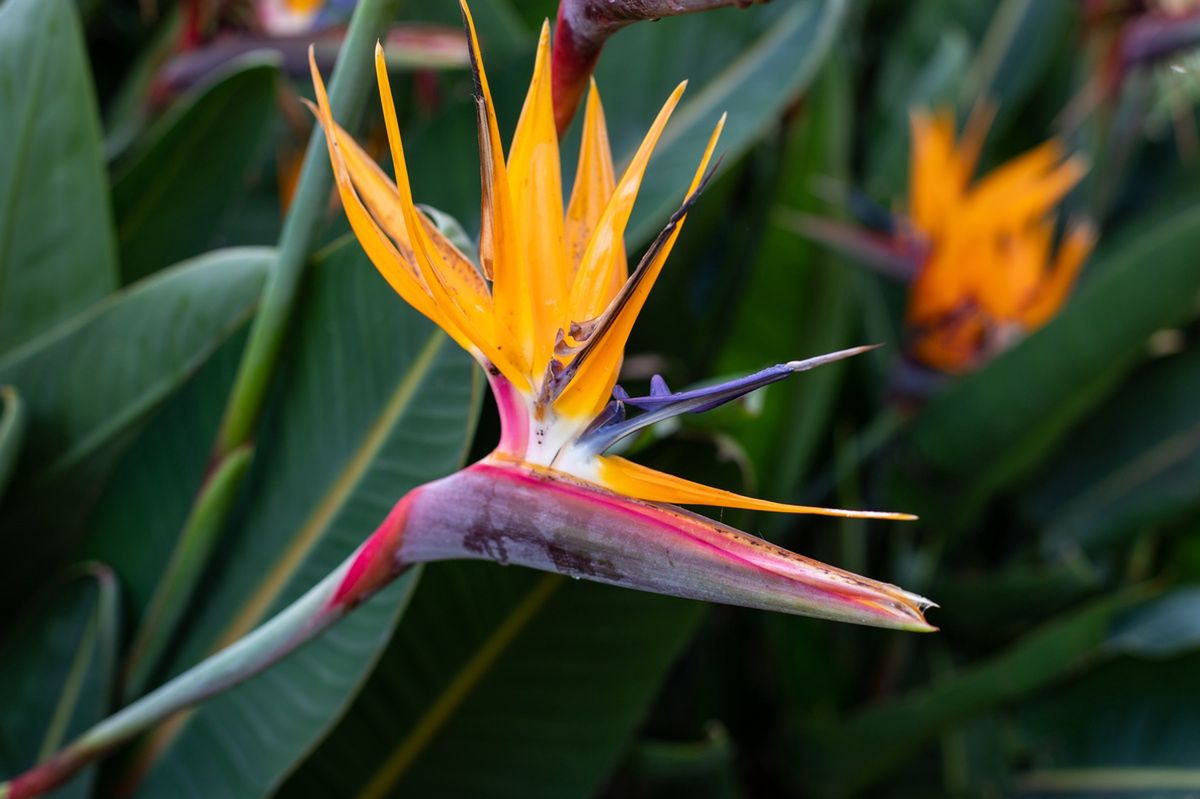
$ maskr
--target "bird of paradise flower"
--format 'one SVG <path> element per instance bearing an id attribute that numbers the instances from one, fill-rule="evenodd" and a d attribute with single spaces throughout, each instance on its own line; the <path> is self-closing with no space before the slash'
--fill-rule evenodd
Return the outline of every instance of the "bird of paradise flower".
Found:
<path id="1" fill-rule="evenodd" d="M 507 160 L 504 155 L 473 22 L 464 3 L 479 120 L 482 190 L 481 272 L 414 204 L 382 49 L 376 51 L 377 74 L 394 167 L 395 182 L 336 124 L 315 59 L 311 59 L 318 118 L 324 128 L 334 177 L 348 220 L 367 255 L 398 294 L 476 358 L 486 371 L 502 418 L 502 437 L 495 451 L 484 460 L 403 496 L 377 530 L 329 576 L 259 628 L 100 723 L 59 753 L 0 787 L 0 799 L 34 796 L 60 785 L 82 767 L 175 712 L 255 675 L 324 630 L 415 563 L 456 558 L 492 559 L 646 591 L 891 628 L 931 632 L 923 614 L 932 603 L 912 593 L 808 559 L 668 502 L 885 519 L 912 519 L 907 515 L 798 506 L 750 498 L 649 469 L 604 452 L 618 440 L 665 418 L 712 408 L 795 373 L 863 351 L 859 348 L 780 365 L 716 386 L 674 393 L 656 379 L 648 396 L 630 397 L 616 385 L 626 339 L 704 183 L 723 120 L 717 123 L 681 207 L 628 274 L 622 238 L 647 162 L 684 88 L 674 90 L 621 178 L 616 180 L 598 91 L 590 87 L 575 187 L 564 208 L 551 90 L 548 26 L 542 27 L 533 78 Z"/>
<path id="2" fill-rule="evenodd" d="M 1066 157 L 1060 144 L 1052 139 L 1004 164 L 973 184 L 971 180 L 988 126 L 986 110 L 978 113 L 957 143 L 951 114 L 912 113 L 912 146 L 908 212 L 926 254 L 910 289 L 907 317 L 912 352 L 921 362 L 953 374 L 974 368 L 1025 335 L 1046 324 L 1065 303 L 1095 243 L 1095 230 L 1084 220 L 1071 222 L 1057 248 L 1053 246 L 1056 219 L 1052 210 L 1082 178 L 1088 168 L 1082 156 Z"/>
<path id="3" fill-rule="evenodd" d="M 960 374 L 977 368 L 1021 338 L 1048 323 L 1066 303 L 1097 238 L 1094 228 L 1085 218 L 1070 220 L 1056 246 L 1056 207 L 1087 172 L 1087 162 L 1079 155 L 1067 156 L 1061 143 L 1052 139 L 974 179 L 974 174 L 991 120 L 992 107 L 980 103 L 958 137 L 952 112 L 912 111 L 908 196 L 903 210 L 892 215 L 855 193 L 854 200 L 871 219 L 871 229 L 859 229 L 834 220 L 795 215 L 799 231 L 846 251 L 909 283 L 905 319 L 906 351 L 916 362 L 939 373 Z"/>

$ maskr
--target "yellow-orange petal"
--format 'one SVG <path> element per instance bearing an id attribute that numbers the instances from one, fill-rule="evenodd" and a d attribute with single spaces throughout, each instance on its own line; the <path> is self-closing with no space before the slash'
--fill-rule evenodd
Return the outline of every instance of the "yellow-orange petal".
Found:
<path id="1" fill-rule="evenodd" d="M 953 117 L 946 110 L 931 115 L 921 111 L 915 111 L 910 114 L 910 133 L 911 137 L 908 214 L 915 227 L 930 239 L 938 240 L 945 224 L 945 218 L 963 190 L 963 181 L 958 177 L 961 171 L 956 164 Z"/>
<path id="2" fill-rule="evenodd" d="M 435 245 L 429 234 L 434 228 L 414 207 L 402 140 L 394 107 L 383 47 L 377 42 L 375 56 L 376 72 L 385 122 L 396 178 L 397 195 L 422 279 L 445 317 L 452 321 L 473 344 L 469 351 L 480 353 L 522 391 L 529 390 L 528 370 L 516 359 L 518 355 L 504 329 L 495 323 L 494 303 L 477 294 L 479 286 L 460 262 L 447 263 L 442 255 L 447 249 Z"/>
<path id="3" fill-rule="evenodd" d="M 555 410 L 570 419 L 596 415 L 608 400 L 616 381 L 624 350 L 634 323 L 686 220 L 686 212 L 677 218 L 664 239 L 662 234 L 599 319 L 593 337 L 576 357 L 578 361 L 567 368 L 574 374 L 555 401 Z M 711 135 L 687 193 L 685 203 L 693 198 L 703 178 L 725 122 L 725 115 L 721 116 Z M 620 185 L 609 208 L 616 202 L 621 190 Z"/>
<path id="4" fill-rule="evenodd" d="M 366 151 L 357 144 L 346 130 L 333 121 L 333 130 L 339 152 L 356 193 L 375 222 L 390 238 L 403 258 L 404 266 L 416 283 L 428 295 L 428 291 L 416 263 L 416 258 L 405 222 L 399 196 L 395 186 L 382 171 Z"/>
<path id="5" fill-rule="evenodd" d="M 512 359 L 521 364 L 525 373 L 520 382 L 528 385 L 530 381 L 533 331 L 527 305 L 530 294 L 527 282 L 528 270 L 523 269 L 518 257 L 517 234 L 505 158 L 487 77 L 472 16 L 465 0 L 460 0 L 460 6 L 467 28 L 471 66 L 475 81 L 475 100 L 477 110 L 481 181 L 481 214 L 480 259 L 485 275 L 493 281 L 492 287 L 497 335 L 505 336 Z"/>
<path id="6" fill-rule="evenodd" d="M 973 293 L 983 311 L 998 322 L 1016 321 L 1019 315 L 1038 291 L 1043 280 L 1049 258 L 1055 222 L 1051 216 L 1033 221 L 1021 229 L 1010 231 L 997 231 L 984 242 L 992 251 L 992 255 L 985 264 L 988 271 L 979 273 L 973 287 Z"/>
<path id="7" fill-rule="evenodd" d="M 614 191 L 615 178 L 611 152 L 603 109 L 594 77 L 590 83 L 585 109 L 582 136 L 574 183 L 565 219 L 564 236 L 572 284 L 593 233 Z M 590 304 L 571 309 L 571 314 L 578 316 L 576 321 L 594 318 L 601 312 L 627 278 L 628 274 L 624 243 L 619 237 L 614 243 L 609 261 L 595 268 L 609 272 L 607 279 L 601 274 L 593 281 L 603 289 L 588 297 L 579 298 L 590 300 Z"/>
<path id="8" fill-rule="evenodd" d="M 584 315 L 592 308 L 596 296 L 603 294 L 608 284 L 612 260 L 618 253 L 623 252 L 623 236 L 651 154 L 686 86 L 685 82 L 679 84 L 665 103 L 615 188 L 593 231 L 573 281 L 567 308 L 568 322 L 585 322 L 592 317 Z"/>
<path id="9" fill-rule="evenodd" d="M 507 172 L 518 237 L 518 262 L 511 267 L 526 273 L 517 284 L 527 287 L 519 299 L 522 313 L 529 316 L 528 326 L 531 336 L 530 363 L 536 371 L 543 370 L 550 360 L 557 331 L 562 325 L 569 273 L 564 244 L 563 207 L 559 149 L 551 87 L 550 29 L 548 22 L 544 22 L 540 33 L 533 75 L 512 142 L 507 165 Z"/>
<path id="10" fill-rule="evenodd" d="M 1062 158 L 1061 145 L 1051 140 L 993 170 L 974 187 L 967 198 L 968 208 L 963 211 L 964 215 L 987 221 L 994 229 L 1018 227 L 1032 219 L 1044 215 L 1075 186 L 1087 171 L 1086 161 L 1077 156 L 1058 163 Z"/>
<path id="11" fill-rule="evenodd" d="M 775 502 L 749 497 L 697 483 L 643 466 L 617 456 L 598 456 L 597 460 L 597 476 L 602 485 L 619 494 L 648 501 L 681 504 L 713 506 L 765 511 L 859 518 L 898 520 L 912 520 L 916 518 L 910 514 L 836 509 Z"/>
<path id="12" fill-rule="evenodd" d="M 1029 307 L 1025 310 L 1024 317 L 1025 324 L 1030 330 L 1038 328 L 1050 320 L 1065 303 L 1083 267 L 1094 247 L 1097 237 L 1094 227 L 1089 222 L 1079 222 L 1070 226 L 1059 247 L 1053 266 Z"/>
<path id="13" fill-rule="evenodd" d="M 462 346 L 469 350 L 473 349 L 470 340 L 443 312 L 428 294 L 423 284 L 414 276 L 411 265 L 366 210 L 354 188 L 339 137 L 339 128 L 333 120 L 325 89 L 310 47 L 310 63 L 317 103 L 315 111 L 324 128 L 336 186 L 350 225 L 358 240 L 372 262 L 397 293 L 416 309 L 444 330 Z"/>

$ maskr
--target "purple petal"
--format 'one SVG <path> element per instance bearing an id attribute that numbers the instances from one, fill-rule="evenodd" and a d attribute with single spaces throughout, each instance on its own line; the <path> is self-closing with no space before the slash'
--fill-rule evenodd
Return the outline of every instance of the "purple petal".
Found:
<path id="1" fill-rule="evenodd" d="M 713 409 L 795 373 L 805 371 L 874 349 L 876 345 L 869 345 L 844 350 L 807 359 L 779 364 L 749 375 L 713 385 L 672 394 L 661 376 L 655 375 L 651 382 L 650 396 L 631 397 L 622 389 L 619 394 L 614 390 L 615 399 L 627 406 L 643 410 L 642 414 L 626 419 L 597 419 L 580 441 L 597 452 L 602 452 L 620 439 L 665 419 L 685 413 L 699 413 Z"/>

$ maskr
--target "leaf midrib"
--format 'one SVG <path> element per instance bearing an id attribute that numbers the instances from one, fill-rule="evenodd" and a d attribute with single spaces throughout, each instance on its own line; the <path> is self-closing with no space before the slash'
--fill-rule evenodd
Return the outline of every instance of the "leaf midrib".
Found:
<path id="1" fill-rule="evenodd" d="M 440 330 L 434 330 L 422 346 L 409 369 L 396 385 L 388 401 L 366 435 L 301 528 L 284 554 L 212 647 L 214 652 L 235 641 L 258 624 L 267 613 L 302 565 L 305 559 L 344 506 L 386 442 L 387 438 L 416 396 L 419 388 L 432 369 L 439 352 L 448 339 Z M 139 782 L 182 733 L 198 709 L 194 708 L 178 714 L 161 724 L 147 738 L 131 771 L 133 783 Z"/>
<path id="2" fill-rule="evenodd" d="M 241 611 L 218 639 L 214 649 L 220 649 L 236 640 L 254 628 L 267 614 L 312 550 L 321 539 L 372 465 L 398 421 L 410 407 L 419 387 L 431 371 L 440 350 L 448 339 L 439 331 L 434 331 L 422 346 L 408 371 L 396 385 L 388 401 L 366 435 L 297 532 L 288 547 L 242 607 Z"/>

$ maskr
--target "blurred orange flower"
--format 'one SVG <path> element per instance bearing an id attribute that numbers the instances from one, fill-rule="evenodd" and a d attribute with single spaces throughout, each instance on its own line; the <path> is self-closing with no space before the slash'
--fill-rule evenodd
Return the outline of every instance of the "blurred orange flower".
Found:
<path id="1" fill-rule="evenodd" d="M 909 293 L 906 320 L 910 354 L 926 365 L 952 374 L 970 370 L 1025 334 L 1045 324 L 1063 306 L 1097 238 L 1093 227 L 1085 221 L 1071 222 L 1055 246 L 1056 206 L 1088 170 L 1081 156 L 1065 157 L 1062 146 L 1053 139 L 1007 162 L 976 181 L 971 180 L 991 116 L 986 110 L 974 113 L 960 139 L 955 139 L 953 115 L 948 111 L 914 111 L 911 116 L 912 137 L 908 207 L 909 235 L 922 253 Z"/>

